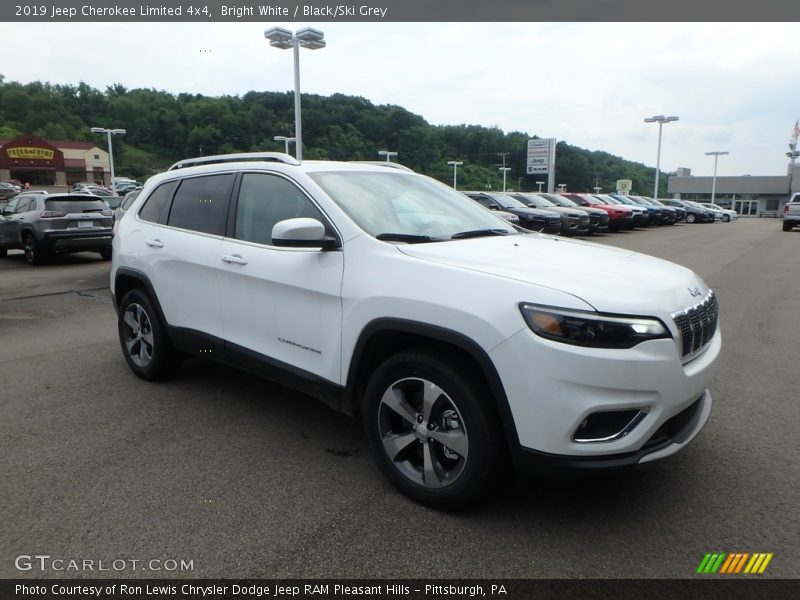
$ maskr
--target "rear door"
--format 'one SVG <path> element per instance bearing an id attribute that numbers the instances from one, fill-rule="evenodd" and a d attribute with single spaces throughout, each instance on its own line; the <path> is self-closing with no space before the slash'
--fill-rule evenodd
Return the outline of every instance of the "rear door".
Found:
<path id="1" fill-rule="evenodd" d="M 173 329 L 172 333 L 186 349 L 203 353 L 213 349 L 216 342 L 222 343 L 223 333 L 219 302 L 219 292 L 214 265 L 225 228 L 234 174 L 226 173 L 185 178 L 179 182 L 168 182 L 155 189 L 145 201 L 137 216 L 141 234 L 137 236 L 136 251 L 152 283 L 167 322 Z"/>
<path id="2" fill-rule="evenodd" d="M 293 367 L 336 383 L 340 380 L 341 342 L 341 288 L 344 265 L 342 252 L 305 248 L 274 247 L 271 237 L 272 228 L 278 221 L 298 217 L 315 218 L 325 224 L 330 234 L 335 235 L 329 221 L 308 195 L 293 181 L 279 174 L 263 173 L 243 173 L 239 188 L 234 217 L 228 235 L 219 247 L 216 264 L 219 281 L 225 339 L 233 350 L 277 367 Z"/>

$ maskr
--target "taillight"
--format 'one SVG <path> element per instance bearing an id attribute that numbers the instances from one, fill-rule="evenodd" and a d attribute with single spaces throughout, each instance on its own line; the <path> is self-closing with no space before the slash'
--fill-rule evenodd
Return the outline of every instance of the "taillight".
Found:
<path id="1" fill-rule="evenodd" d="M 789 204 L 786 204 L 784 208 L 784 212 L 787 213 L 789 212 L 789 208 L 790 208 Z"/>
<path id="2" fill-rule="evenodd" d="M 68 213 L 59 211 L 43 211 L 40 215 L 41 218 L 57 218 L 66 217 Z"/>

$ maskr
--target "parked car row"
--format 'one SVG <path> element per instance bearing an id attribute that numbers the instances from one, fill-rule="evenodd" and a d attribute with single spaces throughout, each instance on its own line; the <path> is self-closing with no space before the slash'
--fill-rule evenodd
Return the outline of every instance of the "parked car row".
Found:
<path id="1" fill-rule="evenodd" d="M 465 191 L 466 195 L 490 210 L 510 213 L 516 217 L 515 224 L 530 230 L 567 236 L 580 235 L 659 225 L 673 225 L 678 222 L 692 223 L 721 221 L 729 222 L 738 218 L 738 214 L 713 204 L 669 199 L 659 200 L 641 196 L 628 196 L 617 194 L 492 192 L 488 191 Z"/>

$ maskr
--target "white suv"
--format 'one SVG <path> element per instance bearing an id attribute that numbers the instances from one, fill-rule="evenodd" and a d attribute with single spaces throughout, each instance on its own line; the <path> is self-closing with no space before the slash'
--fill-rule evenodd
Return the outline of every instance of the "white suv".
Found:
<path id="1" fill-rule="evenodd" d="M 309 161 L 301 164 L 285 154 L 270 153 L 208 157 L 184 161 L 150 180 L 118 224 L 111 274 L 122 351 L 133 373 L 148 381 L 165 377 L 186 356 L 210 357 L 298 388 L 360 418 L 379 467 L 402 492 L 422 503 L 448 508 L 469 504 L 493 488 L 505 472 L 502 466 L 601 468 L 629 466 L 672 455 L 691 441 L 707 422 L 712 402 L 708 389 L 721 347 L 717 301 L 705 283 L 687 268 L 629 251 L 518 230 L 451 188 L 418 174 L 376 165 Z"/>

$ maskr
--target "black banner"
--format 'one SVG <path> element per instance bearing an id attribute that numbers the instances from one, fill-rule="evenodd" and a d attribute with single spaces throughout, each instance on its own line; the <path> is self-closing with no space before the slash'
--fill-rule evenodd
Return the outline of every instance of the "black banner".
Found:
<path id="1" fill-rule="evenodd" d="M 671 0 L 667 2 L 648 0 L 363 0 L 351 3 L 326 2 L 322 0 L 239 0 L 228 2 L 221 0 L 160 0 L 153 2 L 134 0 L 55 0 L 26 2 L 19 1 L 0 3 L 0 20 L 38 22 L 112 22 L 159 21 L 234 22 L 239 21 L 270 22 L 327 21 L 365 22 L 531 22 L 562 21 L 591 22 L 632 22 L 639 21 L 684 22 L 785 21 L 798 18 L 792 12 L 792 3 L 784 0 L 762 0 L 758 2 L 729 2 L 722 0 Z"/>
<path id="2" fill-rule="evenodd" d="M 94 598 L 117 600 L 140 598 L 176 600 L 260 600 L 267 598 L 313 600 L 374 599 L 431 600 L 480 598 L 550 600 L 617 599 L 634 598 L 642 600 L 785 600 L 800 598 L 800 580 L 758 579 L 734 576 L 727 578 L 676 580 L 518 580 L 235 580 L 92 580 L 84 579 L 62 580 L 0 580 L 0 597 L 4 600 L 30 598 L 49 600 L 80 600 Z"/>

